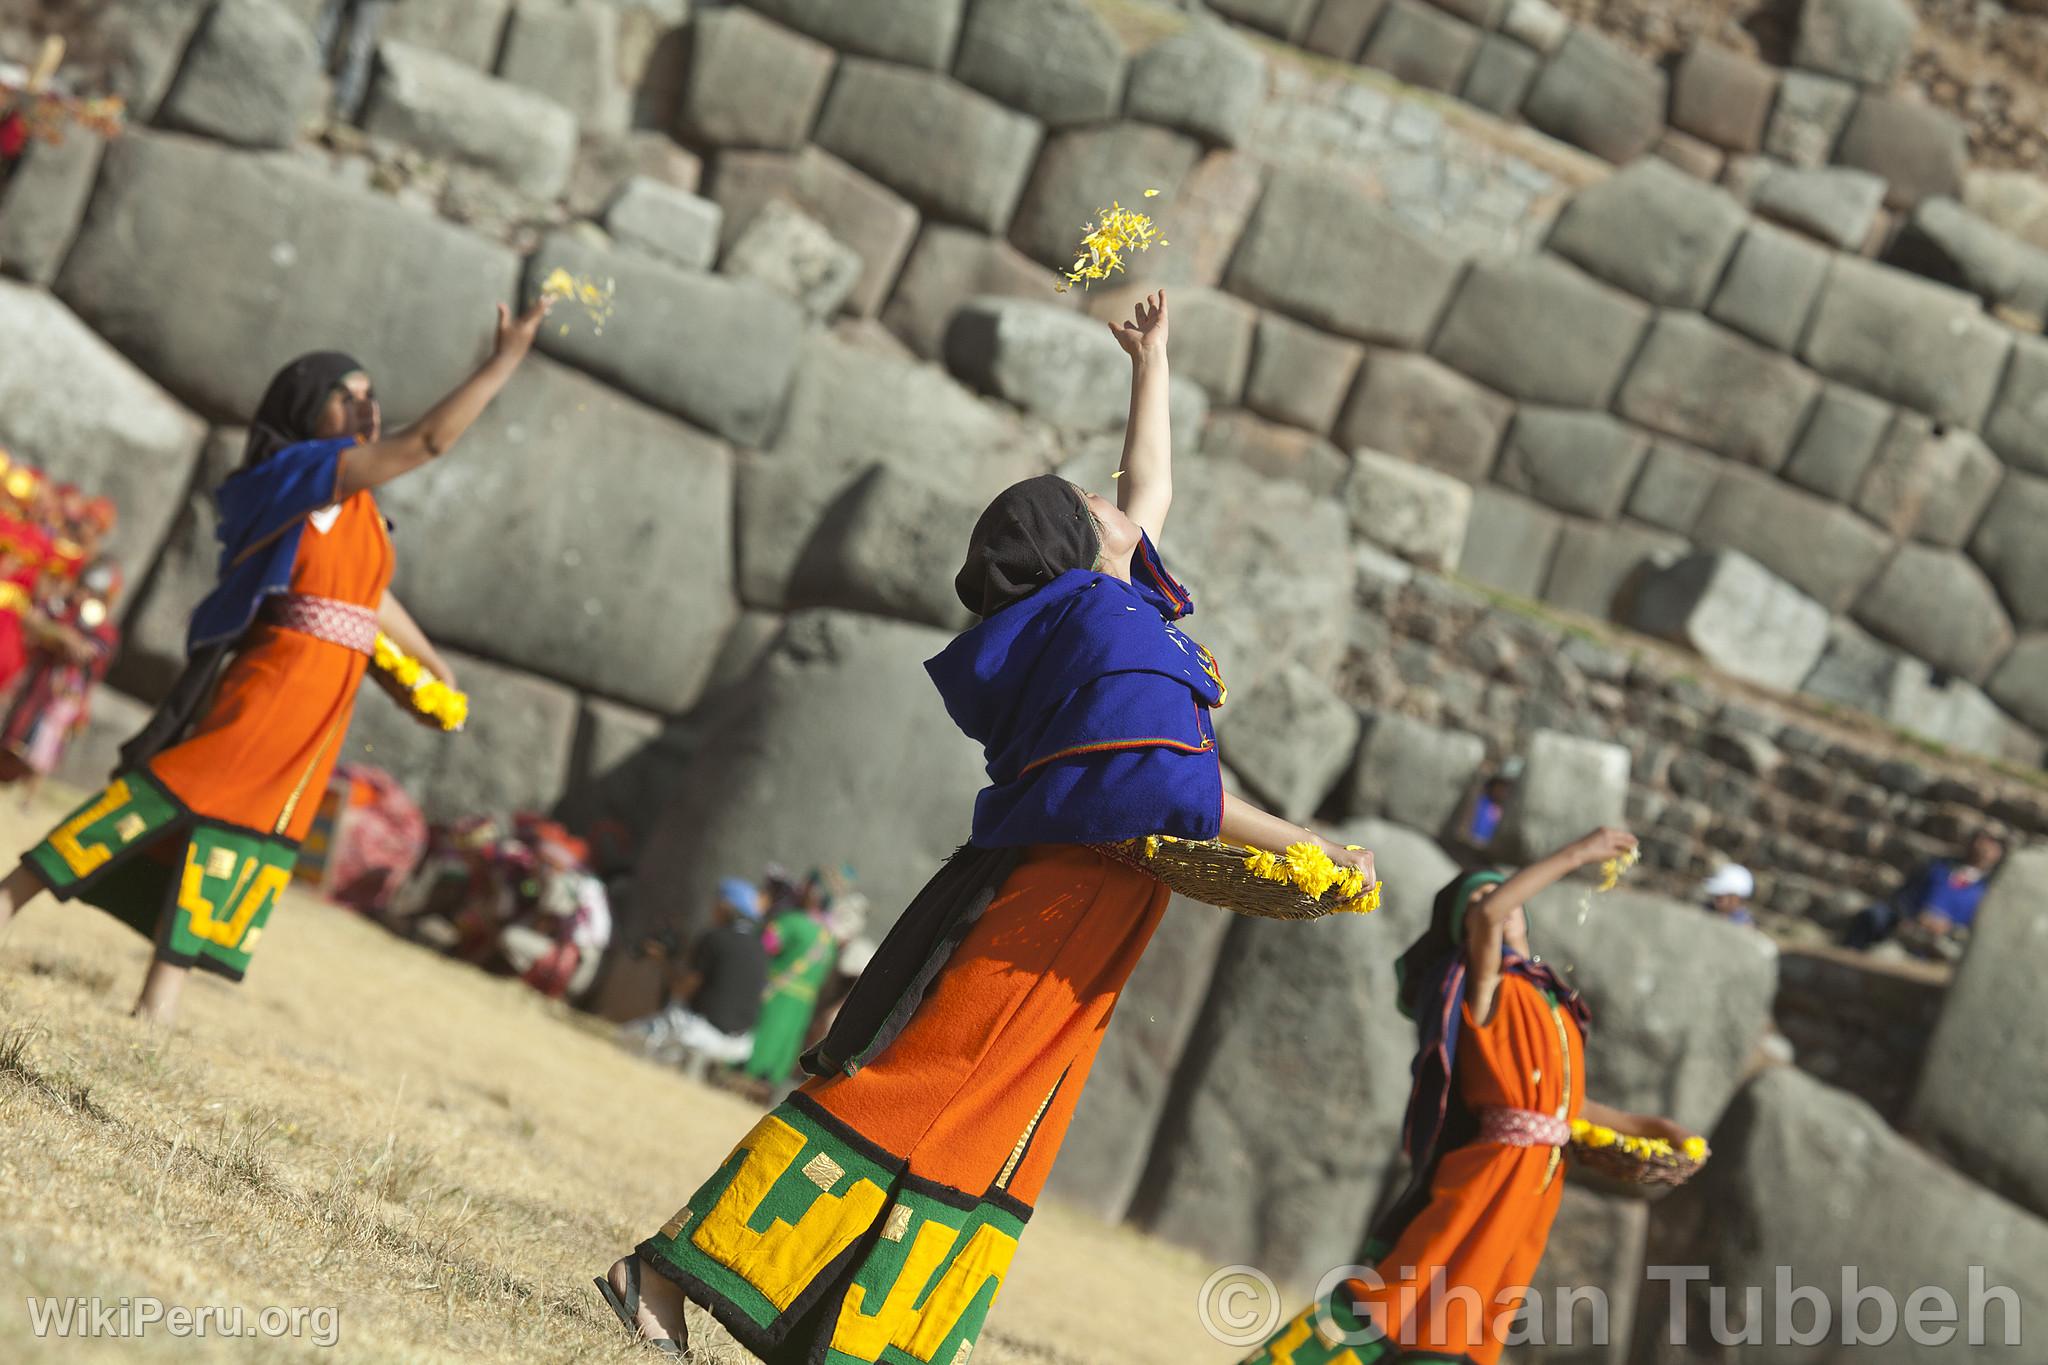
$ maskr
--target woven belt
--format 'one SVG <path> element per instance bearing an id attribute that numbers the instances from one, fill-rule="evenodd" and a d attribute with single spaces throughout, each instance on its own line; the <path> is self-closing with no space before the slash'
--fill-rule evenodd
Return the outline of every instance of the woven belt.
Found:
<path id="1" fill-rule="evenodd" d="M 310 595 L 285 593 L 271 596 L 264 606 L 263 617 L 266 622 L 279 628 L 307 635 L 373 657 L 379 631 L 377 613 L 371 608 L 334 599 Z"/>
<path id="2" fill-rule="evenodd" d="M 1571 1132 L 1569 1123 L 1557 1117 L 1536 1111 L 1505 1107 L 1482 1107 L 1478 1112 L 1481 1141 L 1520 1147 L 1564 1147 L 1570 1142 Z"/>

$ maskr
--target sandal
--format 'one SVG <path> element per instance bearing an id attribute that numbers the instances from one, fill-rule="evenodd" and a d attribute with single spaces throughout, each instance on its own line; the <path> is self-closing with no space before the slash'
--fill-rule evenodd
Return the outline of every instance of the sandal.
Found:
<path id="1" fill-rule="evenodd" d="M 607 1277 L 595 1277 L 593 1282 L 606 1302 L 635 1340 L 665 1355 L 682 1356 L 682 1348 L 673 1338 L 646 1336 L 637 1320 L 640 1304 L 640 1258 L 636 1255 L 628 1259 L 626 1298 L 622 1299 L 610 1284 Z"/>

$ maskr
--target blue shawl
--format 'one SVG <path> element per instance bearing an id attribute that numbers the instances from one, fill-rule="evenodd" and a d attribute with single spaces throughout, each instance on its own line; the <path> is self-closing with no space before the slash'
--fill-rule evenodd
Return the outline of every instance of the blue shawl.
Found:
<path id="1" fill-rule="evenodd" d="M 188 630 L 187 654 L 195 654 L 209 646 L 235 642 L 249 628 L 266 596 L 287 590 L 307 516 L 335 503 L 341 453 L 357 441 L 351 436 L 292 444 L 229 477 L 214 494 L 220 521 L 216 533 L 221 545 L 217 584 L 195 610 Z"/>

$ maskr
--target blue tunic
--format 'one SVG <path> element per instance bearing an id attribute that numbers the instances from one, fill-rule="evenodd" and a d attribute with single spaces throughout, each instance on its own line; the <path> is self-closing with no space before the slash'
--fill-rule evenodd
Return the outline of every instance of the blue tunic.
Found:
<path id="1" fill-rule="evenodd" d="M 215 494 L 219 518 L 220 557 L 217 584 L 195 610 L 188 633 L 188 653 L 241 638 L 267 596 L 287 590 L 307 516 L 336 502 L 340 454 L 356 442 L 353 436 L 291 445 L 226 480 Z"/>

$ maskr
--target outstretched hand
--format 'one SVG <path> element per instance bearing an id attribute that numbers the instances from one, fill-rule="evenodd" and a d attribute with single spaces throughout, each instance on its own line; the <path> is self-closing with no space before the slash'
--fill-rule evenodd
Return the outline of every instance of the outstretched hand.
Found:
<path id="1" fill-rule="evenodd" d="M 493 351 L 494 357 L 504 358 L 516 364 L 530 351 L 538 332 L 553 303 L 553 296 L 544 295 L 515 319 L 505 304 L 498 304 Z"/>
<path id="2" fill-rule="evenodd" d="M 1373 853 L 1366 849 L 1335 844 L 1324 840 L 1328 854 L 1338 867 L 1354 869 L 1362 872 L 1368 885 L 1378 884 Z"/>
<path id="3" fill-rule="evenodd" d="M 1569 847 L 1579 867 L 1606 862 L 1638 847 L 1637 837 L 1625 830 L 1611 827 L 1604 827 L 1587 834 Z"/>
<path id="4" fill-rule="evenodd" d="M 1167 305 L 1165 292 L 1160 289 L 1137 302 L 1134 318 L 1130 322 L 1109 324 L 1110 331 L 1124 351 L 1135 361 L 1151 358 L 1165 353 L 1168 335 Z"/>

